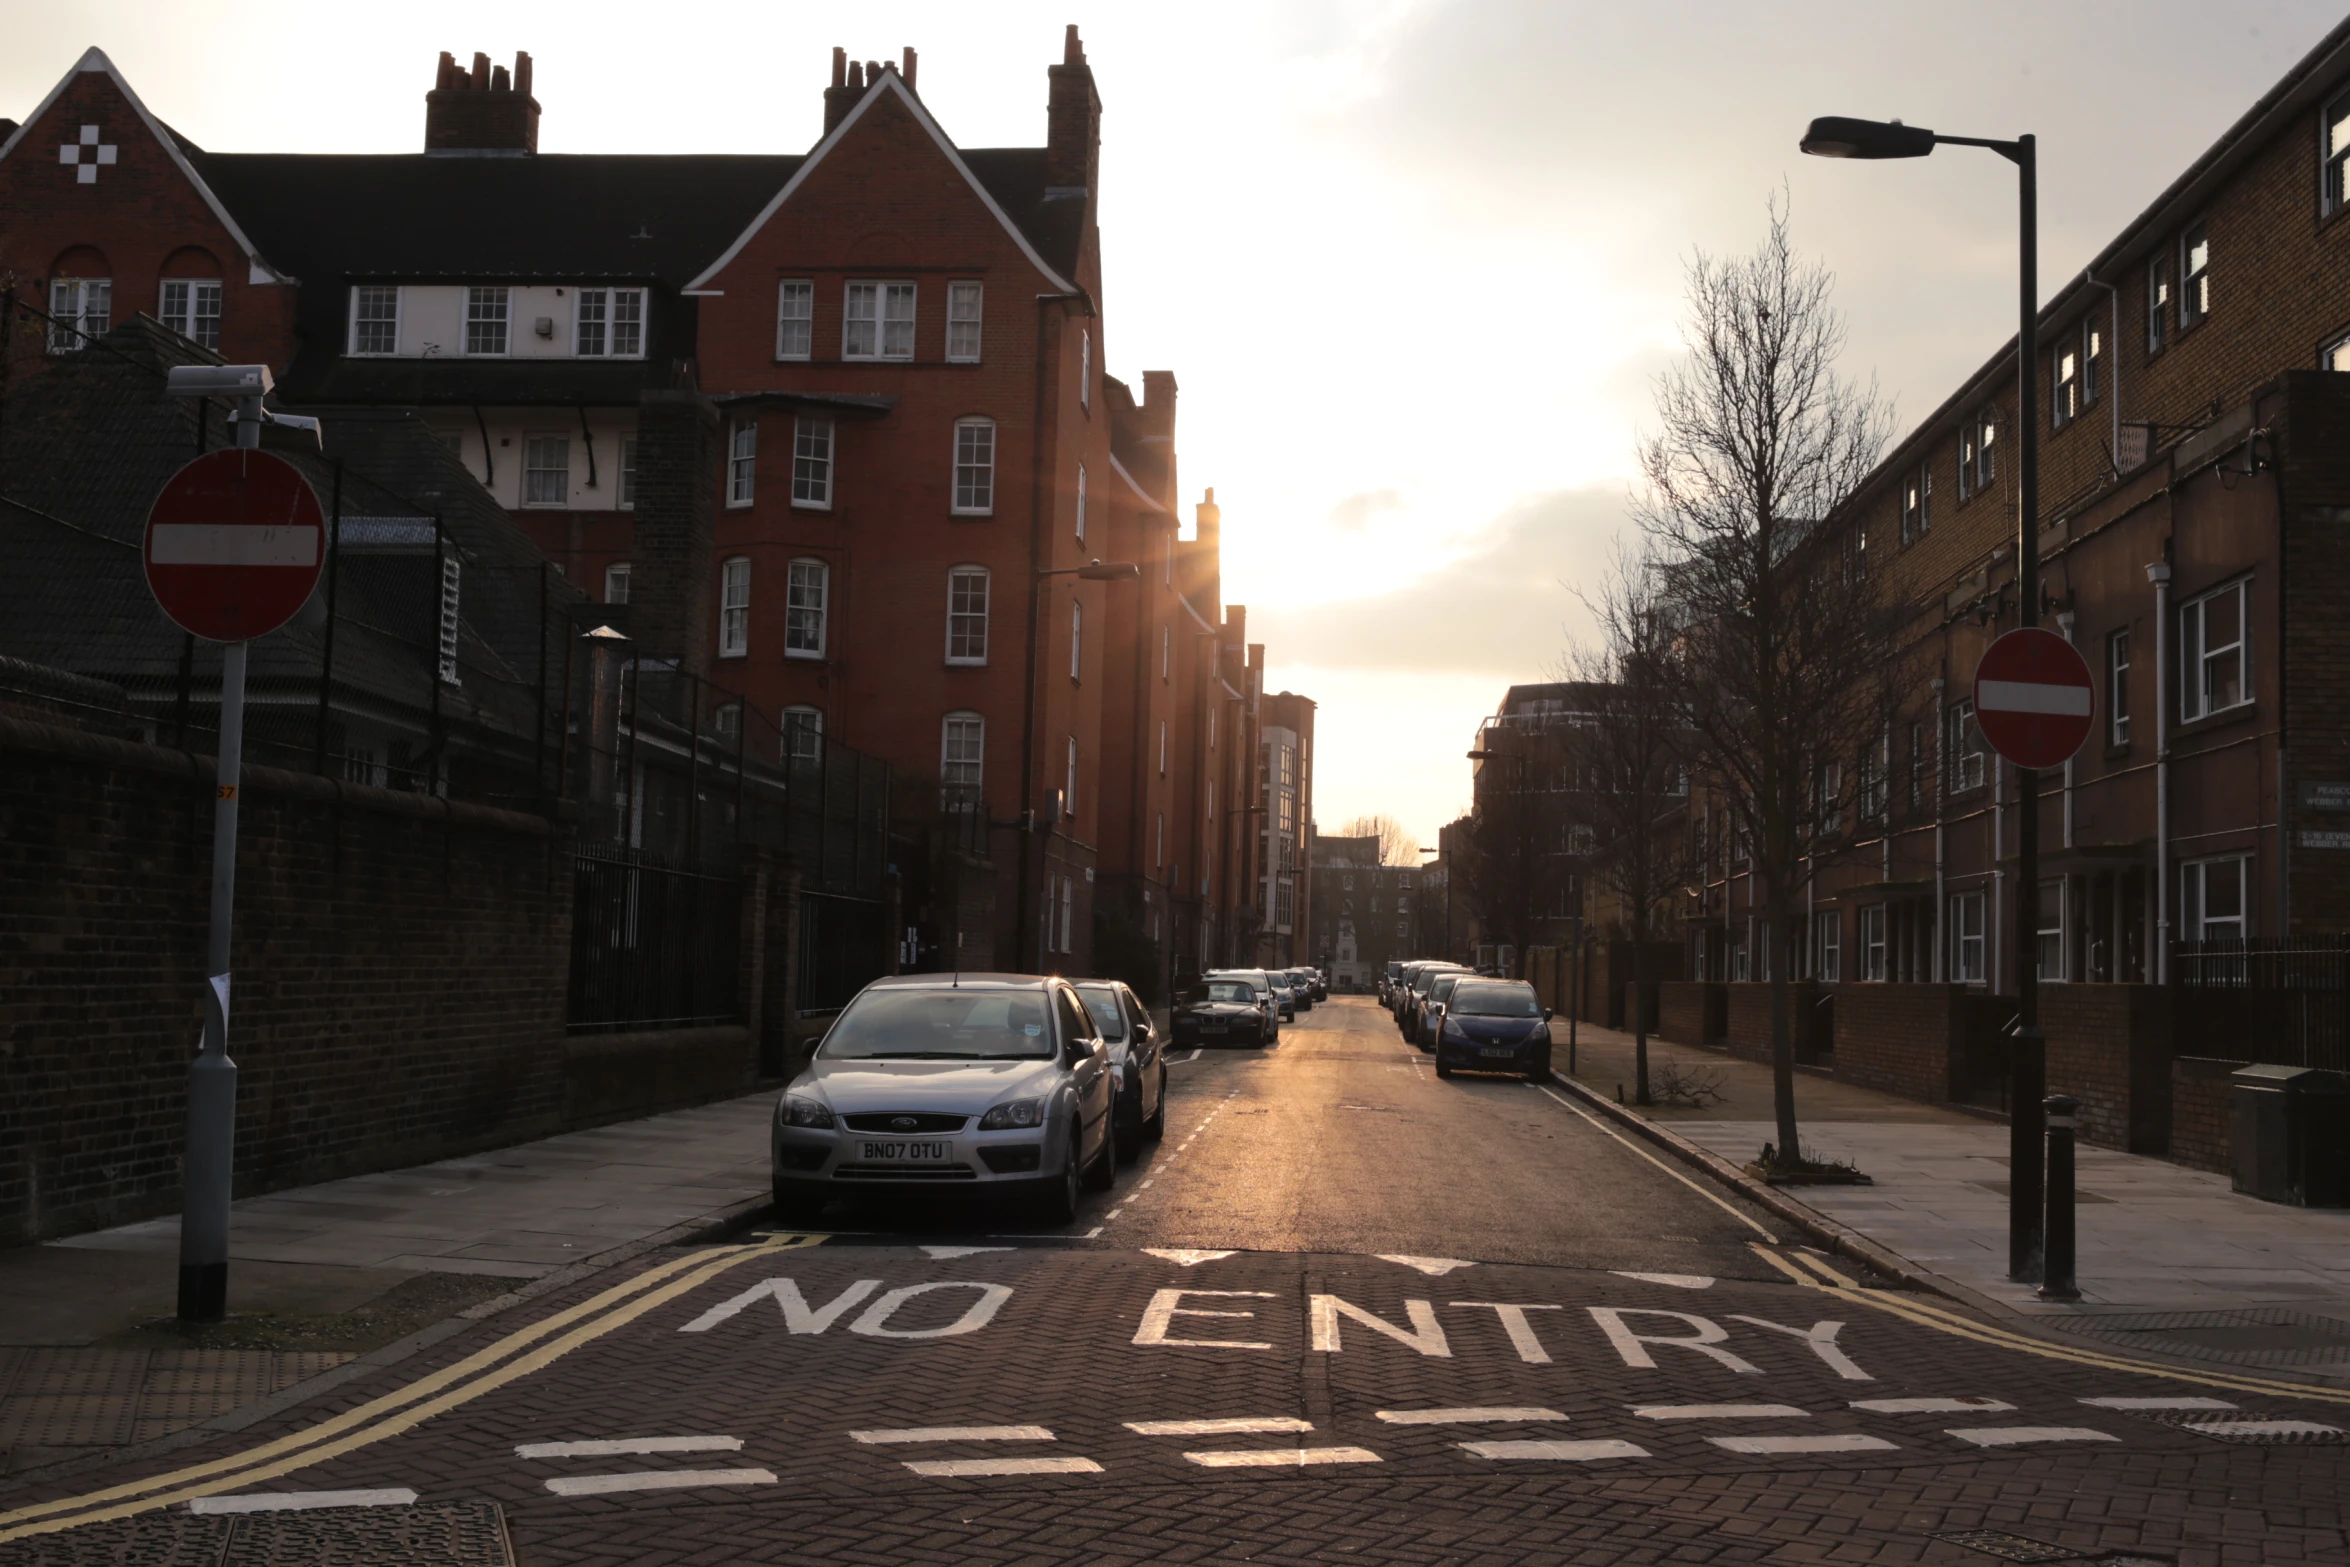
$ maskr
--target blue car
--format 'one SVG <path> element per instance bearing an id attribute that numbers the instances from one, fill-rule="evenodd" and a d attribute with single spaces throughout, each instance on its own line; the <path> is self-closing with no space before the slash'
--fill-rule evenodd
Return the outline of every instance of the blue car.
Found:
<path id="1" fill-rule="evenodd" d="M 1463 977 L 1456 983 L 1442 1015 L 1434 1048 L 1437 1077 L 1448 1078 L 1459 1069 L 1519 1073 L 1531 1081 L 1541 1081 L 1550 1074 L 1550 1011 L 1542 1006 L 1532 985 L 1524 982 Z"/>

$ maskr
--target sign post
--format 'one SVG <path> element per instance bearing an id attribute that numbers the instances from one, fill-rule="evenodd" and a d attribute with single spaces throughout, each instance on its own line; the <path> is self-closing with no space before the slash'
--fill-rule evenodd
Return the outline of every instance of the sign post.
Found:
<path id="1" fill-rule="evenodd" d="M 1974 688 L 1976 720 L 1987 742 L 2017 769 L 2019 803 L 2015 957 L 2017 972 L 2018 1020 L 2010 1069 L 2010 1278 L 2039 1283 L 2045 1267 L 2044 1147 L 2045 1041 L 2038 1024 L 2038 771 L 2063 765 L 2085 742 L 2094 720 L 2094 685 L 2086 661 L 2065 638 L 2036 626 L 2037 561 L 2026 585 L 2025 625 L 1996 639 L 1978 663 Z M 2034 550 L 2031 505 L 2026 505 L 2021 549 Z M 2025 386 L 2034 380 L 2027 367 Z"/>
<path id="2" fill-rule="evenodd" d="M 147 582 L 165 615 L 186 632 L 223 644 L 203 1044 L 190 1073 L 178 1306 L 181 1321 L 214 1322 L 225 1316 L 237 1068 L 227 1052 L 231 993 L 231 944 L 245 684 L 249 641 L 283 626 L 312 595 L 324 566 L 324 512 L 307 480 L 285 459 L 257 450 L 270 376 L 266 368 L 197 366 L 174 369 L 169 390 L 175 395 L 237 394 L 236 448 L 202 455 L 172 475 L 150 511 L 142 547 Z"/>

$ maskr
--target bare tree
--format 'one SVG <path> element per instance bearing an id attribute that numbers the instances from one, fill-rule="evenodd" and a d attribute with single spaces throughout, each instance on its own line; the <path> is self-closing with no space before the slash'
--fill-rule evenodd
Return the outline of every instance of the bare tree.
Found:
<path id="1" fill-rule="evenodd" d="M 1687 835 L 1663 828 L 1664 819 L 1687 806 L 1688 714 L 1678 661 L 1678 620 L 1653 560 L 1627 550 L 1585 600 L 1597 628 L 1597 641 L 1572 650 L 1567 666 L 1578 686 L 1576 719 L 1567 734 L 1572 765 L 1584 776 L 1590 876 L 1595 888 L 1612 893 L 1632 958 L 1630 1009 L 1634 1036 L 1636 1103 L 1651 1104 L 1648 1046 L 1650 1019 L 1644 1001 L 1652 977 L 1653 944 L 1663 938 L 1668 902 L 1684 885 Z"/>
<path id="2" fill-rule="evenodd" d="M 1368 837 L 1376 840 L 1379 865 L 1409 866 L 1418 864 L 1420 858 L 1415 837 L 1396 820 L 1382 813 L 1355 817 L 1345 824 L 1338 835 L 1345 837 Z"/>
<path id="3" fill-rule="evenodd" d="M 1864 537 L 1846 531 L 1838 510 L 1878 462 L 1891 422 L 1875 391 L 1836 374 L 1845 334 L 1830 301 L 1832 275 L 1793 252 L 1784 206 L 1772 202 L 1768 236 L 1752 255 L 1728 261 L 1697 254 L 1687 268 L 1686 358 L 1658 379 L 1655 433 L 1642 441 L 1637 518 L 1680 623 L 1680 665 L 1699 775 L 1736 821 L 1765 911 L 1778 1164 L 1800 1163 L 1786 981 L 1805 934 L 1796 924 L 1804 883 L 1833 848 L 1834 831 L 1863 776 L 1860 760 L 1876 757 L 1891 706 L 1899 618 L 1869 578 Z"/>

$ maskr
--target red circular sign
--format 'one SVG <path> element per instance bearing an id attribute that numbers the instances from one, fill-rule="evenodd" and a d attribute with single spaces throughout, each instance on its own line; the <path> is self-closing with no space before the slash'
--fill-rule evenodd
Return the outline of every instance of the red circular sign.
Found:
<path id="1" fill-rule="evenodd" d="M 148 585 L 165 614 L 183 630 L 215 642 L 243 642 L 277 630 L 298 612 L 316 587 L 325 559 L 325 525 L 319 499 L 303 475 L 283 458 L 259 450 L 225 449 L 196 458 L 172 475 L 151 507 L 142 551 Z"/>
<path id="2" fill-rule="evenodd" d="M 2094 722 L 2094 687 L 2091 671 L 2080 653 L 2063 637 L 2041 628 L 2020 628 L 1997 638 L 1978 663 L 1974 685 L 1976 719 L 1985 738 L 2001 756 L 2020 768 L 2056 768 L 2072 757 L 2086 740 Z"/>

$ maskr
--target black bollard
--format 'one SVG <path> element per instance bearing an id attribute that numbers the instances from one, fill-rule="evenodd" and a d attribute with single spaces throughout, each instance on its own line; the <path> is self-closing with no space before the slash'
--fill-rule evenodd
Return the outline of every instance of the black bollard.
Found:
<path id="1" fill-rule="evenodd" d="M 2039 1298 L 2056 1301 L 2079 1300 L 2076 1278 L 2075 1173 L 2076 1099 L 2057 1093 L 2044 1099 L 2046 1124 L 2044 1281 L 2037 1292 Z"/>

